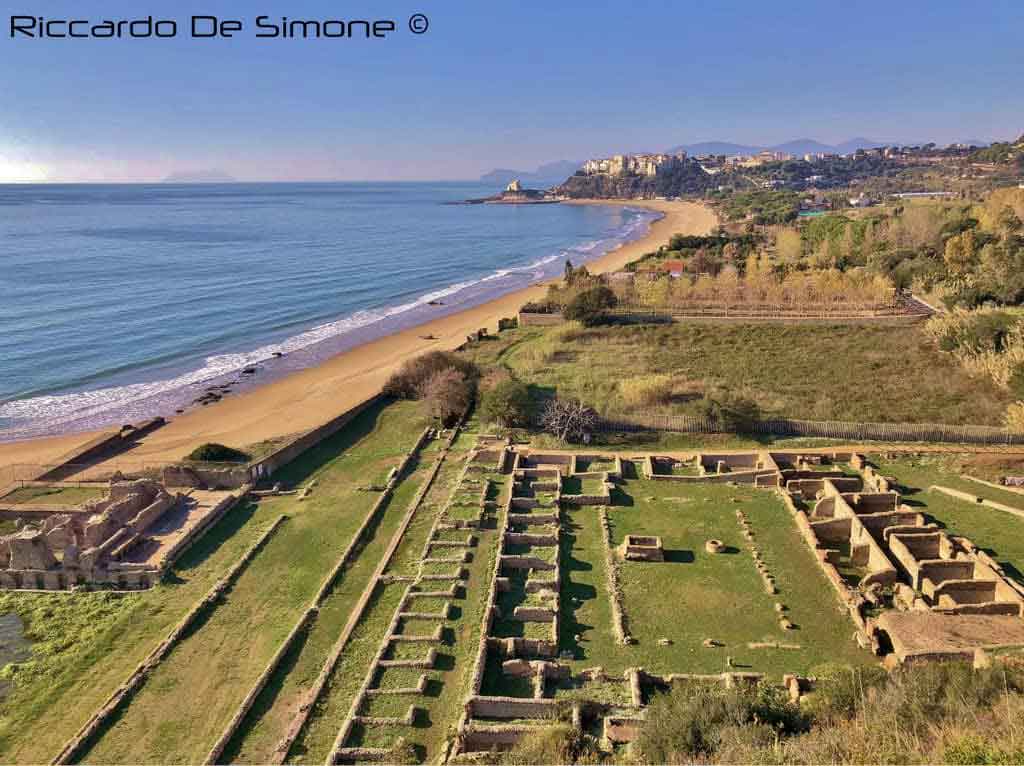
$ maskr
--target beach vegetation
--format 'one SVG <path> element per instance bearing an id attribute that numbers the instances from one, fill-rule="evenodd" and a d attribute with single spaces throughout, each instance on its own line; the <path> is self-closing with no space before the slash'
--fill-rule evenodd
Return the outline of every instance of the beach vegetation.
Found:
<path id="1" fill-rule="evenodd" d="M 480 372 L 476 365 L 465 356 L 443 351 L 432 351 L 406 361 L 386 382 L 383 389 L 385 395 L 400 399 L 418 399 L 426 383 L 438 373 L 451 368 L 461 374 L 467 381 L 474 382 L 479 378 Z"/>
<path id="2" fill-rule="evenodd" d="M 186 460 L 201 462 L 246 462 L 250 459 L 250 455 L 240 450 L 217 443 L 203 443 L 187 455 Z"/>
<path id="3" fill-rule="evenodd" d="M 421 384 L 418 390 L 418 398 L 423 402 L 426 413 L 446 427 L 453 425 L 469 410 L 475 395 L 475 380 L 471 379 L 463 372 L 453 367 L 438 370 Z"/>

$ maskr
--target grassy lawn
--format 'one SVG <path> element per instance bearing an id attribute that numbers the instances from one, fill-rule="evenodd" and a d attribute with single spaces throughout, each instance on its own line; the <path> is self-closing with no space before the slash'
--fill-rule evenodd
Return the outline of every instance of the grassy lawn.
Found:
<path id="1" fill-rule="evenodd" d="M 0 499 L 0 504 L 21 505 L 62 505 L 70 507 L 77 506 L 87 501 L 104 497 L 108 494 L 107 489 L 98 487 L 50 486 L 25 486 L 17 488 Z"/>
<path id="2" fill-rule="evenodd" d="M 634 646 L 618 645 L 612 632 L 600 521 L 594 509 L 572 510 L 563 552 L 562 648 L 575 650 L 574 672 L 597 664 L 615 675 L 634 665 L 659 673 L 680 672 L 713 673 L 727 670 L 726 656 L 732 657 L 736 667 L 779 676 L 785 672 L 806 672 L 823 662 L 870 663 L 871 656 L 859 650 L 851 639 L 853 627 L 778 498 L 770 492 L 716 485 L 675 486 L 661 481 L 625 481 L 616 506 L 609 509 L 613 546 L 620 544 L 625 533 L 661 536 L 667 560 L 661 563 L 621 562 L 620 579 L 628 630 L 638 641 Z M 766 593 L 743 541 L 734 509 L 742 508 L 753 526 L 764 557 L 778 582 L 779 594 Z M 774 603 L 783 602 L 797 630 L 780 629 Z M 747 642 L 776 642 L 801 645 L 801 649 L 750 649 Z M 704 542 L 713 538 L 725 542 L 728 551 L 717 555 L 705 553 Z M 703 648 L 703 639 L 712 638 L 725 644 L 718 648 Z M 659 646 L 660 638 L 671 639 L 672 645 Z"/>
<path id="3" fill-rule="evenodd" d="M 12 593 L 0 595 L 0 609 L 21 614 L 35 643 L 31 662 L 5 672 L 17 678 L 0 722 L 0 749 L 4 761 L 47 761 L 195 602 L 279 513 L 293 515 L 241 575 L 227 596 L 172 653 L 107 730 L 101 732 L 84 759 L 94 761 L 167 762 L 200 760 L 320 583 L 375 498 L 369 493 L 357 493 L 360 470 L 376 471 L 379 465 L 394 464 L 410 444 L 410 404 L 369 410 L 340 433 L 282 471 L 284 481 L 303 482 L 316 475 L 320 483 L 302 504 L 290 496 L 237 506 L 179 560 L 166 582 L 146 593 L 123 596 L 104 594 L 45 596 Z"/>
<path id="4" fill-rule="evenodd" d="M 871 457 L 885 475 L 896 478 L 897 484 L 894 488 L 902 494 L 905 503 L 923 512 L 943 526 L 951 533 L 967 537 L 991 554 L 1004 568 L 1007 575 L 1024 585 L 1024 520 L 1014 515 L 975 503 L 959 500 L 929 489 L 933 485 L 945 486 L 1024 510 L 1024 496 L 988 487 L 959 478 L 959 468 L 963 467 L 962 457 L 937 455 L 884 460 Z"/>
<path id="5" fill-rule="evenodd" d="M 276 509 L 247 502 L 232 509 L 177 561 L 165 582 L 147 592 L 128 594 L 104 592 L 69 595 L 0 592 L 0 613 L 16 612 L 26 624 L 26 636 L 33 642 L 30 660 L 5 667 L 0 675 L 14 682 L 0 714 L 0 761 L 32 763 L 48 762 L 138 664 L 277 516 Z"/>
<path id="6" fill-rule="evenodd" d="M 984 380 L 969 377 L 950 356 L 940 353 L 916 326 L 799 325 L 678 323 L 658 325 L 622 325 L 584 330 L 560 328 L 528 328 L 503 333 L 499 339 L 473 345 L 469 353 L 481 364 L 504 365 L 534 385 L 538 396 L 553 392 L 580 397 L 601 411 L 630 411 L 618 384 L 626 368 L 632 378 L 668 374 L 672 386 L 653 404 L 632 407 L 637 412 L 695 413 L 703 394 L 720 389 L 755 400 L 765 415 L 856 421 L 999 424 L 1010 395 Z M 885 386 L 863 385 L 866 379 L 887 381 Z"/>
<path id="7" fill-rule="evenodd" d="M 371 575 L 396 531 L 412 499 L 421 486 L 439 450 L 439 442 L 433 441 L 425 448 L 410 474 L 401 482 L 355 558 L 343 571 L 339 580 L 326 598 L 314 623 L 283 660 L 278 670 L 270 679 L 234 738 L 227 746 L 222 757 L 225 762 L 256 763 L 268 761 L 307 691 L 311 688 L 353 609 L 369 583 Z"/>

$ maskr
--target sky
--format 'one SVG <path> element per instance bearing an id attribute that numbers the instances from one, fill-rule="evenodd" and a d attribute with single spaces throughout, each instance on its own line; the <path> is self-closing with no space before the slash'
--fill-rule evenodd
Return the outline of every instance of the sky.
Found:
<path id="1" fill-rule="evenodd" d="M 218 169 L 240 180 L 430 180 L 474 178 L 495 167 L 531 170 L 540 163 L 634 151 L 662 151 L 675 145 L 710 140 L 766 145 L 807 137 L 833 144 L 859 135 L 888 142 L 1006 140 L 1024 133 L 1023 0 L 840 2 L 633 2 L 406 0 L 174 0 L 0 0 L 0 181 L 154 181 L 176 172 Z M 36 39 L 9 35 L 11 14 L 60 19 L 174 19 L 179 33 L 175 39 Z M 259 15 L 297 19 L 394 19 L 398 28 L 384 39 L 257 39 L 254 20 Z M 192 15 L 241 20 L 245 28 L 230 39 L 192 39 Z M 407 20 L 416 12 L 430 19 L 425 34 L 410 33 Z"/>

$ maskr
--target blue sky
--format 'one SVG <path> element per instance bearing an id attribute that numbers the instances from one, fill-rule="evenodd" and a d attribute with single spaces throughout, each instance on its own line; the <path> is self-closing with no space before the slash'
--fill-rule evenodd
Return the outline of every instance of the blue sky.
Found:
<path id="1" fill-rule="evenodd" d="M 1004 139 L 1024 133 L 1023 1 L 1019 0 L 782 3 L 778 2 L 492 2 L 239 0 L 103 0 L 4 0 L 0 44 L 0 180 L 40 176 L 50 180 L 153 180 L 174 172 L 217 167 L 243 180 L 414 179 L 472 178 L 496 166 L 529 169 L 539 163 L 712 140 L 767 144 L 808 137 L 831 143 L 860 135 L 885 141 Z M 231 40 L 60 40 L 10 39 L 10 13 L 70 18 L 173 18 L 185 32 L 192 14 L 242 19 L 247 28 Z M 252 26 L 259 14 L 297 18 L 394 18 L 400 28 L 386 40 L 256 40 Z M 428 15 L 431 29 L 418 37 L 405 24 L 414 11 Z"/>

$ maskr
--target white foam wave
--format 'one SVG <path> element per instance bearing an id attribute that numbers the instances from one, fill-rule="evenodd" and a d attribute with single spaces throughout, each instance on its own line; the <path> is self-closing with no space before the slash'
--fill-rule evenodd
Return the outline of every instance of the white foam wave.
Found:
<path id="1" fill-rule="evenodd" d="M 0 404 L 0 418 L 32 423 L 33 430 L 69 421 L 99 416 L 105 412 L 126 407 L 177 390 L 233 374 L 281 355 L 292 354 L 324 341 L 453 296 L 463 291 L 516 274 L 529 275 L 532 280 L 545 277 L 544 267 L 554 262 L 579 255 L 588 260 L 596 251 L 605 252 L 616 244 L 631 239 L 636 230 L 649 224 L 651 217 L 639 215 L 608 237 L 577 244 L 518 268 L 501 269 L 481 278 L 463 281 L 423 294 L 414 300 L 381 309 L 358 311 L 346 317 L 319 325 L 277 343 L 265 345 L 251 351 L 210 356 L 205 359 L 202 367 L 171 378 L 64 394 L 43 395 Z"/>

